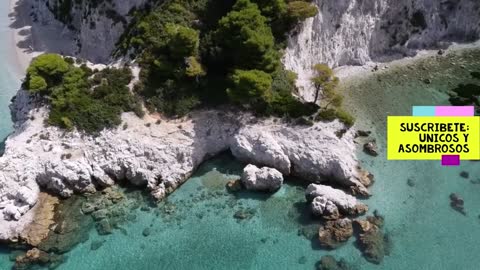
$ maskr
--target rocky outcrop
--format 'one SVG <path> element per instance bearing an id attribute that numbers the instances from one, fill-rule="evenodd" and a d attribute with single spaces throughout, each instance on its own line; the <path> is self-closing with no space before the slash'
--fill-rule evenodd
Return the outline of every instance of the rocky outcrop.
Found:
<path id="1" fill-rule="evenodd" d="M 16 130 L 6 141 L 5 154 L 0 159 L 0 223 L 5 222 L 10 225 L 1 227 L 0 236 L 4 239 L 17 235 L 17 229 L 11 230 L 20 222 L 25 222 L 22 217 L 37 203 L 40 186 L 65 198 L 77 192 L 95 191 L 97 186 L 108 186 L 125 179 L 138 186 L 145 186 L 155 198 L 160 199 L 184 182 L 203 160 L 229 149 L 238 158 L 260 166 L 267 164 L 283 173 L 297 176 L 314 182 L 333 181 L 340 185 L 366 191 L 362 180 L 364 176 L 358 165 L 354 152 L 353 131 L 348 131 L 340 140 L 334 132 L 345 127 L 337 121 L 330 123 L 316 123 L 310 127 L 293 125 L 272 119 L 259 120 L 247 114 L 227 113 L 212 111 L 199 111 L 184 119 L 159 121 L 150 115 L 141 120 L 130 112 L 122 116 L 123 124 L 117 129 L 105 130 L 95 137 L 75 132 L 66 132 L 55 127 L 45 127 L 44 123 L 48 113 L 47 109 L 23 91 L 19 91 L 11 106 Z M 251 147 L 263 140 L 263 148 Z M 8 220 L 20 220 L 17 222 L 8 222 Z"/>
<path id="2" fill-rule="evenodd" d="M 34 265 L 46 266 L 50 269 L 56 268 L 63 260 L 63 256 L 60 255 L 50 254 L 36 248 L 34 248 L 26 252 L 26 254 L 18 256 L 16 259 L 14 269 L 30 269 Z"/>
<path id="3" fill-rule="evenodd" d="M 319 196 L 314 198 L 311 204 L 311 210 L 314 215 L 323 217 L 325 219 L 337 219 L 341 216 L 340 215 L 338 208 L 332 201 L 328 200 L 323 196 Z"/>
<path id="4" fill-rule="evenodd" d="M 357 231 L 357 242 L 359 247 L 362 252 L 365 259 L 372 263 L 376 264 L 380 264 L 383 260 L 384 256 L 388 255 L 390 250 L 391 243 L 389 237 L 382 230 L 384 223 L 384 219 L 379 215 L 375 212 L 375 216 L 369 216 L 364 220 L 355 220 L 354 223 Z"/>
<path id="5" fill-rule="evenodd" d="M 259 168 L 254 165 L 250 164 L 243 169 L 241 180 L 246 189 L 251 190 L 265 191 L 272 192 L 276 191 L 282 187 L 283 181 L 283 177 L 281 173 L 277 170 L 272 168 L 265 167 Z"/>
<path id="6" fill-rule="evenodd" d="M 379 152 L 378 151 L 378 147 L 375 141 L 373 140 L 364 144 L 363 149 L 365 153 L 371 156 L 378 156 Z"/>
<path id="7" fill-rule="evenodd" d="M 334 249 L 345 243 L 353 234 L 353 230 L 352 221 L 347 218 L 343 218 L 345 219 L 340 219 L 332 221 L 327 221 L 324 225 L 320 227 L 319 232 L 319 237 L 320 245 L 327 249 Z"/>
<path id="8" fill-rule="evenodd" d="M 445 47 L 451 41 L 468 42 L 478 39 L 480 35 L 480 18 L 477 13 L 480 8 L 480 2 L 476 0 L 415 0 L 411 1 L 383 0 L 358 1 L 352 0 L 332 1 L 314 0 L 319 9 L 318 15 L 305 21 L 291 36 L 284 61 L 287 68 L 298 73 L 298 84 L 300 88 L 300 94 L 306 101 L 312 101 L 315 95 L 310 82 L 312 65 L 319 63 L 326 63 L 332 66 L 353 65 L 363 65 L 370 61 L 381 62 L 412 55 L 420 49 Z"/>
<path id="9" fill-rule="evenodd" d="M 348 194 L 341 190 L 333 188 L 329 186 L 316 184 L 310 184 L 307 188 L 305 192 L 306 197 L 308 201 L 312 201 L 312 210 L 317 211 L 319 214 L 319 208 L 321 208 L 316 206 L 321 206 L 320 202 L 330 202 L 336 206 L 343 214 L 348 215 L 357 215 L 362 214 L 366 212 L 368 208 L 364 205 L 358 202 L 354 196 Z"/>

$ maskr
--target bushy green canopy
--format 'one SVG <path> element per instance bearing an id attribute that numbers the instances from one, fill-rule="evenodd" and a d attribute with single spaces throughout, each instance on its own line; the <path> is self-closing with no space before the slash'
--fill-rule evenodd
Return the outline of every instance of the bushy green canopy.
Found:
<path id="1" fill-rule="evenodd" d="M 256 69 L 270 72 L 276 69 L 279 64 L 279 55 L 274 46 L 274 38 L 271 30 L 267 23 L 267 18 L 262 15 L 260 10 L 257 5 L 247 0 L 238 0 L 234 6 L 232 11 L 220 20 L 216 34 L 216 37 L 219 45 L 223 50 L 223 56 L 230 60 L 230 65 L 235 68 L 246 69 Z"/>

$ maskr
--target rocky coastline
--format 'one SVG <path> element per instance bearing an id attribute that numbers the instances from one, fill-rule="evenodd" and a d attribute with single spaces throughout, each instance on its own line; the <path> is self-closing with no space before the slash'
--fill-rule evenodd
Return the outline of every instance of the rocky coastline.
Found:
<path id="1" fill-rule="evenodd" d="M 357 194 L 368 195 L 369 176 L 361 169 L 355 156 L 354 131 L 349 129 L 340 139 L 335 132 L 345 127 L 337 121 L 330 123 L 316 123 L 312 126 L 300 126 L 277 119 L 258 119 L 248 114 L 217 111 L 199 111 L 184 119 L 176 120 L 159 119 L 154 116 L 147 116 L 142 119 L 128 113 L 123 115 L 123 123 L 115 130 L 105 130 L 97 136 L 89 136 L 75 132 L 66 132 L 55 127 L 45 127 L 44 122 L 48 109 L 39 101 L 21 89 L 13 100 L 11 107 L 16 130 L 6 141 L 5 154 L 0 158 L 1 174 L 1 222 L 12 225 L 2 226 L 1 240 L 16 238 L 19 223 L 26 223 L 23 217 L 37 204 L 41 188 L 61 197 L 68 197 L 75 193 L 92 192 L 125 181 L 137 186 L 146 187 L 154 198 L 160 200 L 173 191 L 186 180 L 203 161 L 224 151 L 229 151 L 240 160 L 261 166 L 268 166 L 276 169 L 286 176 L 292 175 L 314 182 L 330 181 L 353 191 Z"/>

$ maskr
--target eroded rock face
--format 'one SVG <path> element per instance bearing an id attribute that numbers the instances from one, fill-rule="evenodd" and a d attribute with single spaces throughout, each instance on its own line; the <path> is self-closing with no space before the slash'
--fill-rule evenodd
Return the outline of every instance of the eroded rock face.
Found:
<path id="1" fill-rule="evenodd" d="M 259 168 L 254 165 L 250 164 L 244 168 L 241 180 L 246 189 L 251 190 L 265 191 L 272 192 L 280 189 L 283 183 L 283 177 L 281 173 L 277 170 L 272 168 L 265 167 Z"/>
<path id="2" fill-rule="evenodd" d="M 66 5 L 66 1 L 54 0 L 26 0 L 22 12 L 29 14 L 30 13 L 32 21 L 32 32 L 40 36 L 48 36 L 48 40 L 41 40 L 42 44 L 33 44 L 38 50 L 54 52 L 85 58 L 95 63 L 107 63 L 110 59 L 116 44 L 126 28 L 131 18 L 128 13 L 133 9 L 142 7 L 148 0 L 129 0 L 93 1 L 82 0 L 72 1 L 70 6 Z"/>
<path id="3" fill-rule="evenodd" d="M 310 80 L 312 66 L 318 63 L 326 63 L 331 66 L 354 65 L 363 65 L 372 61 L 381 62 L 413 55 L 420 49 L 445 47 L 450 41 L 465 42 L 470 42 L 480 37 L 480 29 L 478 11 L 480 7 L 480 2 L 476 0 L 415 0 L 411 1 L 383 0 L 355 1 L 357 0 L 331 1 L 315 0 L 319 10 L 318 15 L 305 21 L 299 29 L 290 38 L 284 61 L 287 68 L 298 73 L 297 83 L 300 88 L 300 94 L 306 101 L 313 101 L 315 95 Z"/>
<path id="4" fill-rule="evenodd" d="M 332 221 L 327 221 L 324 226 L 321 226 L 319 230 L 319 240 L 322 247 L 329 249 L 334 249 L 345 243 L 353 234 L 353 229 L 352 222 L 349 218 L 345 218 Z"/>
<path id="5" fill-rule="evenodd" d="M 319 196 L 314 198 L 311 204 L 311 208 L 312 212 L 314 215 L 323 217 L 325 219 L 337 219 L 341 216 L 340 215 L 339 211 L 336 205 L 331 201 L 322 196 Z"/>
<path id="6" fill-rule="evenodd" d="M 6 141 L 5 155 L 0 158 L 0 221 L 21 219 L 37 202 L 40 186 L 66 198 L 74 193 L 93 192 L 97 186 L 105 187 L 124 180 L 147 188 L 155 198 L 161 199 L 185 181 L 204 160 L 229 149 L 238 158 L 260 166 L 268 164 L 279 171 L 317 182 L 326 180 L 335 181 L 342 186 L 367 191 L 361 180 L 364 175 L 354 154 L 353 131 L 347 131 L 340 140 L 334 132 L 345 127 L 337 121 L 330 123 L 316 123 L 311 127 L 291 125 L 270 119 L 258 120 L 249 114 L 227 113 L 212 111 L 194 112 L 190 118 L 162 122 L 156 125 L 157 119 L 147 115 L 143 120 L 130 113 L 123 114 L 122 121 L 129 127 L 102 131 L 96 138 L 76 132 L 65 132 L 55 127 L 45 127 L 44 122 L 49 112 L 37 101 L 24 91 L 19 91 L 11 107 L 16 130 Z M 11 226 L 2 226 L 1 238 L 5 239 L 12 235 L 17 223 L 11 221 Z M 254 147 L 263 136 L 269 140 L 262 140 L 262 147 Z"/>

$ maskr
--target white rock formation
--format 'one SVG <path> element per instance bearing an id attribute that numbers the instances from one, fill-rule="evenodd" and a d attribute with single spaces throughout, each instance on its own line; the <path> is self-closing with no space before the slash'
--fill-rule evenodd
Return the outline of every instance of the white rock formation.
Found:
<path id="1" fill-rule="evenodd" d="M 326 63 L 332 66 L 353 65 L 362 65 L 370 61 L 381 62 L 414 54 L 418 49 L 436 48 L 445 47 L 449 41 L 470 42 L 480 38 L 480 0 L 414 0 L 410 1 L 394 0 L 341 0 L 335 1 L 315 0 L 320 12 L 316 17 L 308 19 L 291 36 L 284 60 L 286 67 L 298 73 L 298 83 L 300 87 L 300 94 L 306 101 L 312 101 L 314 97 L 310 81 L 312 65 L 319 63 Z"/>
<path id="2" fill-rule="evenodd" d="M 257 120 L 249 115 L 211 111 L 201 111 L 193 113 L 191 118 L 173 121 L 163 121 L 157 125 L 157 119 L 150 116 L 140 119 L 131 113 L 127 113 L 122 116 L 123 122 L 117 129 L 103 131 L 96 137 L 84 135 L 78 132 L 66 132 L 55 127 L 45 127 L 44 122 L 48 111 L 23 91 L 19 91 L 11 106 L 13 118 L 15 122 L 15 132 L 8 137 L 5 144 L 5 153 L 0 159 L 0 220 L 17 219 L 28 211 L 36 202 L 40 186 L 62 196 L 69 196 L 75 192 L 94 191 L 96 184 L 104 186 L 112 185 L 115 181 L 125 179 L 137 185 L 147 186 L 154 197 L 161 198 L 173 190 L 189 177 L 199 164 L 209 157 L 230 149 L 236 157 L 258 165 L 267 165 L 277 169 L 286 175 L 292 174 L 314 182 L 319 182 L 327 179 L 336 179 L 339 184 L 353 187 L 358 190 L 366 191 L 360 180 L 363 174 L 358 168 L 353 140 L 353 131 L 349 131 L 340 139 L 334 133 L 344 126 L 337 121 L 330 123 L 317 123 L 313 126 L 294 126 L 272 119 Z"/>
<path id="3" fill-rule="evenodd" d="M 344 212 L 353 212 L 355 208 L 358 203 L 356 198 L 348 194 L 341 190 L 333 188 L 329 186 L 317 184 L 310 184 L 307 188 L 305 192 L 307 199 L 312 200 L 318 197 L 323 197 L 326 201 L 330 201 L 336 205 L 338 209 Z M 317 203 L 318 201 L 321 199 L 317 199 Z"/>
<path id="4" fill-rule="evenodd" d="M 250 164 L 243 169 L 243 173 L 241 177 L 241 180 L 246 189 L 250 190 L 267 191 L 271 192 L 276 191 L 282 187 L 283 181 L 283 175 L 278 170 L 271 168 L 265 167 L 259 168 L 254 165 Z"/>
<path id="5" fill-rule="evenodd" d="M 338 208 L 332 201 L 328 200 L 323 196 L 316 196 L 311 203 L 311 209 L 313 214 L 317 216 L 339 216 L 339 213 Z"/>

